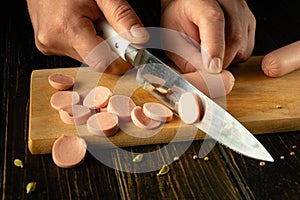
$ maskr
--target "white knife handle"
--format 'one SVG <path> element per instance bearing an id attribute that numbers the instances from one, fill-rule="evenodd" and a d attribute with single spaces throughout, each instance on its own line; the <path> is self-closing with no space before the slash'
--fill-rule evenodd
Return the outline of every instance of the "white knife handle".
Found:
<path id="1" fill-rule="evenodd" d="M 113 50 L 121 57 L 126 61 L 125 57 L 125 53 L 127 48 L 130 43 L 129 41 L 123 38 L 117 33 L 115 31 L 109 23 L 105 20 L 102 20 L 96 23 L 96 29 L 101 30 L 103 33 L 103 37 Z"/>

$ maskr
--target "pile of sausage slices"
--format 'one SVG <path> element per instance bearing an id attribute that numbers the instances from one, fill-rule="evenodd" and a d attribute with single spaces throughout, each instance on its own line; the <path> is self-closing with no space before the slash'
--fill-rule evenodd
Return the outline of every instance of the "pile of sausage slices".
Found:
<path id="1" fill-rule="evenodd" d="M 50 97 L 50 103 L 53 108 L 58 111 L 61 120 L 66 124 L 81 125 L 86 124 L 88 131 L 93 135 L 110 137 L 116 134 L 119 129 L 119 123 L 127 122 L 131 121 L 136 127 L 143 129 L 156 129 L 164 123 L 172 122 L 174 112 L 164 105 L 156 102 L 147 102 L 140 106 L 136 105 L 134 101 L 129 97 L 124 95 L 113 94 L 110 89 L 104 86 L 97 86 L 90 90 L 80 94 L 78 92 L 69 90 L 75 84 L 75 79 L 69 75 L 54 73 L 48 77 L 49 84 L 58 91 Z M 75 166 L 82 162 L 85 153 L 86 145 L 83 139 L 78 136 L 67 136 L 63 135 L 55 141 L 52 150 L 52 156 L 54 161 L 58 166 L 66 168 Z M 187 124 L 192 124 L 201 120 L 202 107 L 201 100 L 198 95 L 187 92 L 182 94 L 178 102 L 178 113 L 182 121 Z M 72 160 L 69 155 L 63 153 L 68 146 L 72 148 L 77 147 L 77 158 Z"/>

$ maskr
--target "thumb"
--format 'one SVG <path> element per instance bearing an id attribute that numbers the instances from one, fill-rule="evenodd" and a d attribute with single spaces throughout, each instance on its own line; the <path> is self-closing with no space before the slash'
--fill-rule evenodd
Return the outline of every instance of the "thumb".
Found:
<path id="1" fill-rule="evenodd" d="M 97 3 L 99 7 L 103 13 L 105 17 L 111 26 L 120 34 L 122 33 L 122 37 L 126 38 L 128 40 L 133 43 L 143 43 L 147 42 L 149 38 L 149 34 L 143 26 L 142 22 L 127 1 L 123 0 L 113 0 L 109 1 L 105 0 L 96 0 Z"/>

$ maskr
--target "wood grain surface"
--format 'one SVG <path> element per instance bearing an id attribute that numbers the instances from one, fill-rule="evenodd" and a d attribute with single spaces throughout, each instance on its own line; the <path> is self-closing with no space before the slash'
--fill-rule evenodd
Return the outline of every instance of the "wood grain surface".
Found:
<path id="1" fill-rule="evenodd" d="M 86 139 L 88 143 L 97 144 L 104 148 L 111 147 L 121 147 L 136 146 L 152 144 L 159 144 L 172 142 L 204 139 L 205 135 L 203 132 L 197 130 L 194 126 L 185 124 L 175 115 L 174 119 L 170 122 L 157 129 L 146 131 L 135 127 L 131 122 L 122 127 L 116 135 L 109 138 L 94 136 L 87 131 L 86 125 L 77 126 L 64 124 L 60 119 L 58 112 L 51 107 L 50 102 L 51 95 L 57 91 L 49 85 L 47 77 L 53 73 L 60 73 L 70 75 L 77 79 L 73 90 L 81 93 L 90 89 L 98 85 L 108 86 L 114 94 L 123 94 L 131 97 L 137 105 L 141 105 L 146 102 L 159 102 L 155 98 L 138 86 L 135 82 L 135 71 L 121 76 L 106 74 L 99 74 L 87 67 L 76 68 L 63 68 L 34 70 L 31 75 L 29 132 L 28 143 L 31 154 L 44 154 L 51 153 L 52 145 L 56 138 L 63 134 L 68 135 L 78 134 Z M 267 78 L 260 69 L 261 57 L 257 56 L 250 59 L 245 63 L 232 67 L 231 71 L 237 79 L 233 91 L 225 98 L 221 98 L 216 100 L 254 134 L 260 134 L 299 130 L 300 128 L 300 112 L 298 108 L 300 101 L 300 82 L 298 79 L 300 70 L 280 78 Z"/>

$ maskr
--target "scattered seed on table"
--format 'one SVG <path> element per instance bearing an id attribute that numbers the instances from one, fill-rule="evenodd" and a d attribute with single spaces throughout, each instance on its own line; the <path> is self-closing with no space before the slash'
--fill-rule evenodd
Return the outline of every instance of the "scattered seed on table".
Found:
<path id="1" fill-rule="evenodd" d="M 18 159 L 15 159 L 14 161 L 14 165 L 18 167 L 23 168 L 23 164 L 22 160 Z"/>
<path id="2" fill-rule="evenodd" d="M 295 155 L 295 152 L 290 152 L 290 155 L 293 156 Z"/>
<path id="3" fill-rule="evenodd" d="M 173 159 L 174 161 L 178 161 L 179 159 L 178 155 L 177 157 L 176 155 Z"/>
<path id="4" fill-rule="evenodd" d="M 276 105 L 277 110 L 278 109 L 282 109 L 282 105 Z"/>
<path id="5" fill-rule="evenodd" d="M 169 171 L 169 166 L 165 164 L 163 166 L 157 174 L 157 176 L 160 176 L 168 173 Z"/>
<path id="6" fill-rule="evenodd" d="M 265 166 L 265 162 L 262 161 L 258 164 L 261 166 Z"/>
<path id="7" fill-rule="evenodd" d="M 199 158 L 198 157 L 197 155 L 193 155 L 193 157 L 191 157 L 195 160 Z"/>
<path id="8" fill-rule="evenodd" d="M 204 156 L 204 161 L 208 161 L 209 159 L 209 157 L 207 155 L 205 158 Z"/>
<path id="9" fill-rule="evenodd" d="M 143 157 L 143 154 L 139 154 L 133 158 L 133 162 L 137 163 L 142 161 Z"/>
<path id="10" fill-rule="evenodd" d="M 280 159 L 283 160 L 284 158 L 284 156 L 280 156 Z"/>
<path id="11" fill-rule="evenodd" d="M 35 191 L 36 187 L 36 184 L 38 183 L 34 182 L 29 182 L 26 186 L 26 192 L 27 194 L 31 192 Z"/>

